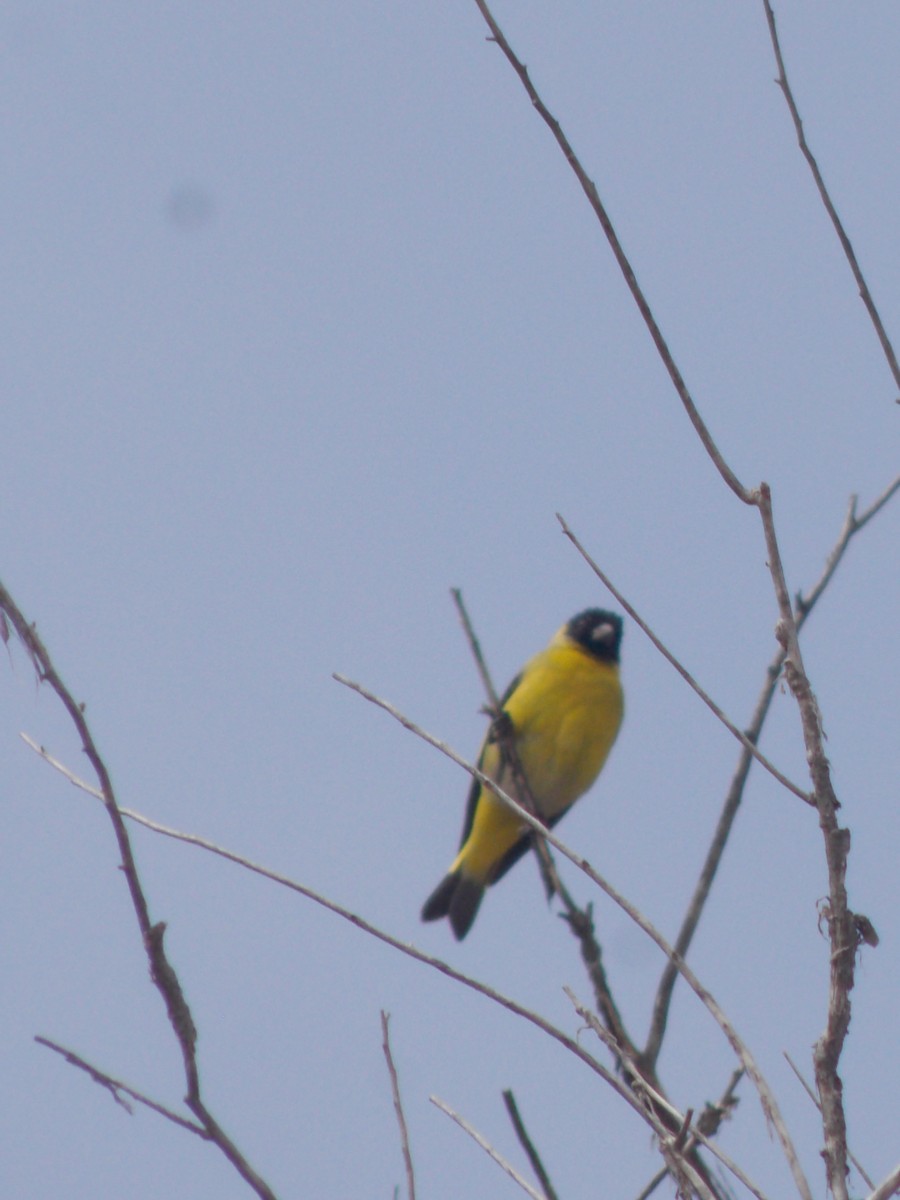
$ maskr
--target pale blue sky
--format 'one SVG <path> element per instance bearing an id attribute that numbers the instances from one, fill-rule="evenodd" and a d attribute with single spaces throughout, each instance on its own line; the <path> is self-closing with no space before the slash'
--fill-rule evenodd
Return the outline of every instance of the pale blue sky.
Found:
<path id="1" fill-rule="evenodd" d="M 612 577 L 739 725 L 747 721 L 773 650 L 774 609 L 758 517 L 728 494 L 690 429 L 581 192 L 472 4 L 9 3 L 0 21 L 3 187 L 0 193 L 5 416 L 0 444 L 0 572 L 86 709 L 124 805 L 247 852 L 576 1029 L 562 986 L 588 993 L 576 956 L 527 861 L 490 895 L 463 946 L 417 913 L 455 850 L 467 785 L 463 773 L 329 678 L 337 669 L 386 696 L 465 755 L 477 751 L 483 698 L 447 592 L 461 586 L 500 687 L 572 612 L 611 601 L 559 532 L 559 510 Z M 897 472 L 896 390 L 797 146 L 779 89 L 761 5 L 523 3 L 495 11 L 596 182 L 685 377 L 724 453 L 745 483 L 770 482 L 791 588 L 811 585 L 838 533 L 850 492 L 869 502 Z M 208 1103 L 280 1196 L 389 1197 L 404 1175 L 380 1044 L 379 1009 L 388 1008 L 421 1192 L 435 1200 L 519 1194 L 426 1099 L 437 1092 L 521 1164 L 499 1095 L 510 1086 L 566 1200 L 636 1194 L 657 1167 L 646 1129 L 588 1073 L 523 1025 L 303 901 L 200 852 L 134 831 L 143 879 L 198 1022 Z M 129 1119 L 98 1087 L 30 1040 L 44 1033 L 171 1106 L 184 1094 L 179 1057 L 144 962 L 106 817 L 22 746 L 23 729 L 80 771 L 86 766 L 58 706 L 15 650 L 0 691 L 4 813 L 2 1194 L 12 1197 L 240 1198 L 250 1193 L 216 1152 L 144 1111 Z M 877 1178 L 897 1160 L 897 711 L 898 505 L 861 534 L 804 636 L 846 822 L 852 827 L 851 904 L 874 920 L 883 944 L 862 956 L 845 1074 L 852 1146 Z M 823 1190 L 814 1115 L 781 1055 L 805 1064 L 823 1022 L 828 947 L 815 928 L 825 871 L 814 816 L 757 771 L 691 958 L 770 1074 L 818 1194 Z M 633 626 L 623 642 L 627 720 L 602 780 L 558 831 L 674 936 L 736 760 L 736 746 Z M 889 330 L 900 341 L 898 5 L 825 6 L 805 1 L 778 12 L 785 56 L 807 129 Z M 676 1103 L 697 1108 L 720 1093 L 733 1065 L 721 1036 L 694 1000 L 679 990 L 661 1073 Z M 661 959 L 646 939 L 597 896 L 598 923 L 612 981 L 636 1037 L 642 1038 Z M 791 1186 L 749 1087 L 722 1143 L 775 1195 Z M 763 748 L 798 781 L 805 771 L 793 702 L 777 698 Z"/>

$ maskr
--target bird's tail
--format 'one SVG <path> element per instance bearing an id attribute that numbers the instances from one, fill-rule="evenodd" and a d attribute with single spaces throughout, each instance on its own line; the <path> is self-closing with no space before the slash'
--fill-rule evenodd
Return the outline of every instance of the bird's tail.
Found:
<path id="1" fill-rule="evenodd" d="M 427 900 L 422 910 L 421 917 L 424 922 L 437 920 L 445 916 L 449 917 L 450 923 L 457 940 L 463 940 L 473 923 L 485 891 L 484 883 L 458 870 L 447 874 Z"/>

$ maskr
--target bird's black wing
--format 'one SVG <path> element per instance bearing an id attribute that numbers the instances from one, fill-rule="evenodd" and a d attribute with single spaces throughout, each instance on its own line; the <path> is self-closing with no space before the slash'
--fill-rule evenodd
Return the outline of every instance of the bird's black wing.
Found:
<path id="1" fill-rule="evenodd" d="M 506 853 L 500 860 L 490 880 L 490 884 L 494 884 L 500 879 L 534 846 L 534 831 L 528 830 Z M 553 828 L 560 819 L 568 812 L 568 808 L 553 816 L 547 824 L 548 828 Z"/>
<path id="2" fill-rule="evenodd" d="M 479 780 L 473 777 L 468 796 L 463 828 L 459 846 L 460 850 L 464 846 L 471 832 L 482 786 Z M 509 685 L 500 700 L 499 706 L 502 713 L 503 707 L 515 690 L 522 678 L 521 671 Z M 480 769 L 482 767 L 486 748 L 494 739 L 493 721 L 482 744 L 477 764 Z"/>

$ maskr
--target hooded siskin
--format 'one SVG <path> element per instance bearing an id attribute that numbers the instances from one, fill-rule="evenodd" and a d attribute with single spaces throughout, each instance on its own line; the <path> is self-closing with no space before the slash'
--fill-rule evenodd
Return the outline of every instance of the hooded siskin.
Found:
<path id="1" fill-rule="evenodd" d="M 623 622 L 617 614 L 593 608 L 576 615 L 557 632 L 546 648 L 529 661 L 501 699 L 501 711 L 510 723 L 516 749 L 537 808 L 537 815 L 551 828 L 596 779 L 607 758 L 623 719 L 623 698 L 618 665 Z M 457 939 L 462 939 L 471 928 L 486 888 L 502 877 L 529 850 L 534 836 L 515 814 L 477 780 L 472 781 L 459 853 L 421 911 L 423 922 L 448 917 Z M 519 799 L 509 763 L 501 761 L 501 749 L 493 725 L 485 737 L 478 762 L 479 769 L 515 799 Z"/>

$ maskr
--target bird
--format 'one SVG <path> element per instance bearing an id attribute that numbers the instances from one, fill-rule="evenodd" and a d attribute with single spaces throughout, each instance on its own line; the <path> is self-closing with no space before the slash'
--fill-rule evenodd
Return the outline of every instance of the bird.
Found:
<path id="1" fill-rule="evenodd" d="M 608 757 L 622 722 L 624 706 L 619 667 L 622 620 L 618 614 L 593 607 L 573 616 L 513 680 L 500 701 L 500 711 L 486 733 L 478 759 L 479 770 L 520 803 L 530 806 L 517 787 L 514 768 L 504 747 L 505 738 L 511 738 L 539 819 L 551 828 L 594 783 Z M 469 792 L 459 852 L 445 875 L 423 906 L 420 918 L 427 923 L 447 916 L 456 939 L 462 941 L 472 926 L 487 887 L 497 882 L 533 846 L 534 832 L 475 777 Z"/>

